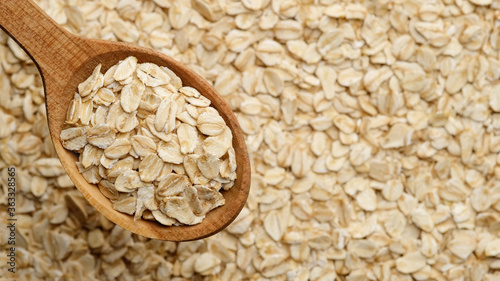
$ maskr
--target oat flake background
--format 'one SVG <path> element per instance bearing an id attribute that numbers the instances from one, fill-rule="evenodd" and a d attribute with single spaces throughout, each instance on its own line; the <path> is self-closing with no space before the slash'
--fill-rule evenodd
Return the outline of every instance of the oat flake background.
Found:
<path id="1" fill-rule="evenodd" d="M 8 166 L 17 167 L 17 280 L 407 280 L 500 280 L 500 63 L 500 0 L 346 1 L 324 0 L 153 0 L 37 0 L 41 8 L 71 32 L 86 37 L 129 42 L 154 48 L 183 62 L 211 82 L 236 113 L 247 140 L 252 162 L 252 189 L 246 206 L 232 225 L 212 238 L 186 243 L 161 242 L 133 235 L 105 219 L 82 198 L 62 169 L 49 139 L 42 85 L 35 66 L 13 40 L 0 32 L 0 217 L 6 218 Z M 7 276 L 5 254 L 0 255 L 0 276 Z M 7 228 L 1 227 L 0 244 L 6 249 Z"/>

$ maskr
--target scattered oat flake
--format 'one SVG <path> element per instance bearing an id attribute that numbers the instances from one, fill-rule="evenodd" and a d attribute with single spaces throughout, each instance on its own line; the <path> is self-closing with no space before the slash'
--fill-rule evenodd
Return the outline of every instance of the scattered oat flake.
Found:
<path id="1" fill-rule="evenodd" d="M 424 256 L 423 256 L 418 252 L 412 252 L 404 255 L 403 257 L 396 259 L 396 269 L 402 273 L 403 273 L 407 274 L 416 272 L 421 269 L 426 265 L 426 260 Z"/>

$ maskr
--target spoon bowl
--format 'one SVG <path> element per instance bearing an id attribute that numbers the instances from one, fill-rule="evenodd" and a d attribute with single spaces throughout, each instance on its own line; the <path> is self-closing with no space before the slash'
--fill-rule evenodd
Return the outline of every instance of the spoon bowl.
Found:
<path id="1" fill-rule="evenodd" d="M 51 137 L 62 165 L 75 185 L 90 204 L 111 221 L 134 233 L 151 238 L 172 241 L 186 241 L 200 239 L 214 234 L 223 229 L 235 219 L 245 204 L 250 189 L 250 168 L 248 154 L 242 131 L 233 112 L 212 86 L 204 79 L 180 63 L 162 53 L 146 48 L 124 43 L 82 38 L 69 33 L 51 19 L 32 0 L 1 0 L 0 5 L 0 27 L 10 35 L 27 53 L 37 66 L 42 77 L 45 93 L 48 124 Z M 189 226 L 165 226 L 153 221 L 141 220 L 134 221 L 133 216 L 122 213 L 113 209 L 111 201 L 102 194 L 96 185 L 88 183 L 79 172 L 76 165 L 79 157 L 62 146 L 60 135 L 65 123 L 67 109 L 80 83 L 90 76 L 94 68 L 100 63 L 103 72 L 130 55 L 138 58 L 139 63 L 148 62 L 167 67 L 179 76 L 185 86 L 191 86 L 211 101 L 212 105 L 220 114 L 232 132 L 237 165 L 237 178 L 233 187 L 227 191 L 222 191 L 226 204 L 209 212 L 200 224 Z"/>

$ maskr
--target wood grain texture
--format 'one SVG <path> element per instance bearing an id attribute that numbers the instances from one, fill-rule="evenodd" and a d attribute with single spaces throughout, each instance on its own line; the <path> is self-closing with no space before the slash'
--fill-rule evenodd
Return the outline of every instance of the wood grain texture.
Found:
<path id="1" fill-rule="evenodd" d="M 45 90 L 48 121 L 50 133 L 57 153 L 63 166 L 74 183 L 88 201 L 101 213 L 115 223 L 137 234 L 152 238 L 173 241 L 186 241 L 204 238 L 214 234 L 223 229 L 235 219 L 245 204 L 250 188 L 250 165 L 244 137 L 235 115 L 213 87 L 204 79 L 180 63 L 159 52 L 129 44 L 101 40 L 85 39 L 69 33 L 51 19 L 31 0 L 0 0 L 0 25 L 28 54 L 36 64 L 41 74 Z M 86 182 L 76 167 L 77 155 L 67 150 L 63 147 L 59 136 L 64 124 L 67 108 L 77 89 L 77 85 L 89 76 L 97 64 L 102 63 L 102 72 L 129 56 L 136 56 L 140 62 L 149 62 L 168 67 L 180 77 L 184 85 L 196 88 L 212 102 L 212 106 L 218 110 L 232 132 L 237 164 L 237 179 L 232 189 L 222 192 L 226 202 L 225 205 L 209 212 L 201 224 L 190 226 L 164 226 L 158 223 L 144 220 L 134 221 L 132 216 L 115 211 L 112 207 L 112 203 L 100 191 L 97 186 Z"/>

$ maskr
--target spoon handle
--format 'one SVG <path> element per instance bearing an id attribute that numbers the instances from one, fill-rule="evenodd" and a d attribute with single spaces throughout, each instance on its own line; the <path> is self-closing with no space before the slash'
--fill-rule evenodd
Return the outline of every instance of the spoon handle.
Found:
<path id="1" fill-rule="evenodd" d="M 0 27 L 8 34 L 22 47 L 38 66 L 46 80 L 63 81 L 65 70 L 78 67 L 81 63 L 89 58 L 89 54 L 85 53 L 79 45 L 83 40 L 67 31 L 53 20 L 35 3 L 31 0 L 0 0 Z"/>

